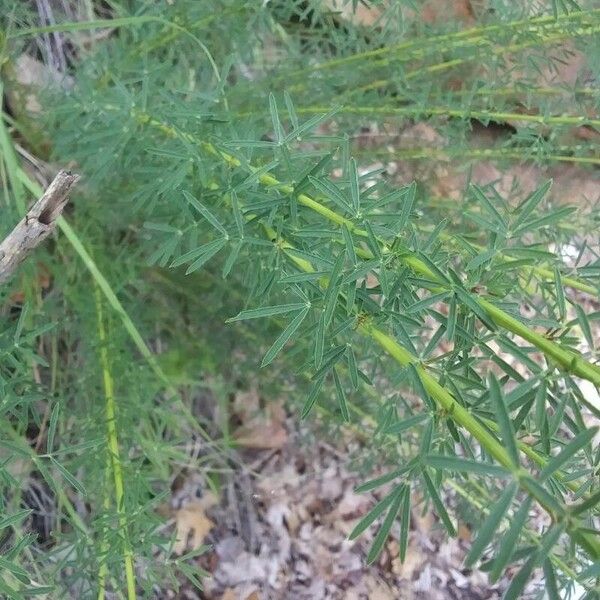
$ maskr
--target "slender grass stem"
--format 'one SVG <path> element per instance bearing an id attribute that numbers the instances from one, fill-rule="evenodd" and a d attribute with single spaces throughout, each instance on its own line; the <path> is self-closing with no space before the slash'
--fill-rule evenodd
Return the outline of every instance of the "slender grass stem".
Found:
<path id="1" fill-rule="evenodd" d="M 446 161 L 459 157 L 463 159 L 508 159 L 522 162 L 526 159 L 550 161 L 555 162 L 565 162 L 586 165 L 600 165 L 600 159 L 597 155 L 587 156 L 580 156 L 567 154 L 545 153 L 537 153 L 530 148 L 524 147 L 520 149 L 512 148 L 482 148 L 470 149 L 466 148 L 458 150 L 421 147 L 422 148 L 405 148 L 401 150 L 387 151 L 378 153 L 374 155 L 394 159 L 421 159 L 425 158 Z M 563 151 L 569 151 L 566 147 Z"/>
<path id="2" fill-rule="evenodd" d="M 136 600 L 136 589 L 133 553 L 129 537 L 125 507 L 124 482 L 121 463 L 116 418 L 116 406 L 114 390 L 114 384 L 108 356 L 108 342 L 102 309 L 102 302 L 99 287 L 95 287 L 95 302 L 98 324 L 99 349 L 105 396 L 105 411 L 107 430 L 107 441 L 108 459 L 112 471 L 115 495 L 115 501 L 119 527 L 123 542 L 123 559 L 125 572 L 128 600 Z M 99 575 L 100 589 L 99 596 L 104 594 L 104 585 L 106 573 L 101 571 Z"/>
<path id="3" fill-rule="evenodd" d="M 596 34 L 600 29 L 596 26 L 583 29 L 579 29 L 575 32 L 562 32 L 558 34 L 515 44 L 497 47 L 495 48 L 490 41 L 484 40 L 476 45 L 478 50 L 487 48 L 491 48 L 493 56 L 500 56 L 537 46 L 545 45 L 555 42 L 559 42 L 569 38 L 574 34 L 581 36 L 592 35 Z M 439 73 L 476 60 L 480 59 L 479 52 L 472 52 L 470 56 L 462 58 L 453 59 L 418 68 L 410 71 L 403 76 L 405 80 L 417 79 L 420 75 L 430 75 Z M 388 85 L 391 81 L 383 79 L 357 88 L 352 93 L 361 93 Z"/>
<path id="4" fill-rule="evenodd" d="M 101 542 L 99 555 L 100 565 L 98 573 L 98 600 L 104 600 L 106 593 L 106 581 L 108 574 L 108 565 L 106 560 L 106 556 L 109 550 L 110 546 L 108 538 L 108 530 L 105 526 L 102 533 L 103 537 Z M 104 474 L 105 492 L 103 502 L 103 507 L 106 514 L 110 509 L 110 504 L 109 485 L 111 466 L 110 456 L 107 456 L 107 460 Z"/>
<path id="5" fill-rule="evenodd" d="M 522 29 L 530 34 L 542 31 L 546 28 L 560 28 L 569 23 L 577 22 L 600 14 L 600 8 L 589 11 L 574 12 L 567 15 L 561 15 L 557 18 L 546 16 L 512 21 L 507 23 L 470 28 L 447 34 L 428 36 L 426 40 L 417 39 L 393 45 L 389 45 L 379 48 L 356 53 L 349 56 L 331 59 L 296 71 L 286 75 L 286 79 L 308 75 L 312 71 L 319 71 L 331 69 L 361 61 L 366 61 L 383 56 L 402 54 L 411 56 L 410 51 L 414 48 L 418 50 L 431 48 L 430 52 L 436 52 L 440 49 L 447 50 L 454 47 L 456 43 L 460 44 L 465 39 L 474 38 L 479 40 L 490 34 L 499 33 Z"/>
<path id="6" fill-rule="evenodd" d="M 543 125 L 567 125 L 571 126 L 588 125 L 595 127 L 600 127 L 600 119 L 588 118 L 584 116 L 558 115 L 550 116 L 539 114 L 529 114 L 484 110 L 475 110 L 468 108 L 454 109 L 449 107 L 439 106 L 430 107 L 426 106 L 419 107 L 413 106 L 396 107 L 388 106 L 358 106 L 351 105 L 340 107 L 338 112 L 342 114 L 396 116 L 412 118 L 437 116 L 500 122 L 518 121 Z M 297 107 L 297 114 L 325 114 L 329 109 L 323 106 Z"/>
<path id="7" fill-rule="evenodd" d="M 170 387 L 169 381 L 156 359 L 144 341 L 136 326 L 116 295 L 111 286 L 87 250 L 79 237 L 63 216 L 58 219 L 58 226 L 91 274 L 94 280 L 104 295 L 112 309 L 117 313 L 124 327 L 138 350 L 160 381 Z M 43 190 L 37 183 L 30 179 L 20 167 L 17 171 L 19 179 L 34 196 L 40 196 Z M 176 391 L 171 390 L 175 396 Z"/>

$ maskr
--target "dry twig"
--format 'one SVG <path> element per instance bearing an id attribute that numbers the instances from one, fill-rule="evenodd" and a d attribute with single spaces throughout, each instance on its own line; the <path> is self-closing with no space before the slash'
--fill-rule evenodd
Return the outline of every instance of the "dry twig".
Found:
<path id="1" fill-rule="evenodd" d="M 56 222 L 68 200 L 68 196 L 71 189 L 79 179 L 79 176 L 61 169 L 44 194 L 34 205 L 0 245 L 0 284 L 6 282 L 12 275 L 20 263 L 47 237 L 53 232 L 56 226 Z"/>

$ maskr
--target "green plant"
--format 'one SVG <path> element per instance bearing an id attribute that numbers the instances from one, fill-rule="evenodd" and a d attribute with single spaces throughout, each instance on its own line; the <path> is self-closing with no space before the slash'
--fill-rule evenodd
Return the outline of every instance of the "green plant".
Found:
<path id="1" fill-rule="evenodd" d="M 360 486 L 363 491 L 385 489 L 382 499 L 355 528 L 353 538 L 384 516 L 368 561 L 375 561 L 395 520 L 400 518 L 400 555 L 406 556 L 412 489 L 419 487 L 450 536 L 456 534 L 456 522 L 444 491 L 449 486 L 482 512 L 467 564 L 476 564 L 486 553 L 493 581 L 513 562 L 521 565 L 505 596 L 518 597 L 535 567 L 543 568 L 549 598 L 579 582 L 591 598 L 598 596 L 597 453 L 585 415 L 599 412 L 580 389 L 582 379 L 600 386 L 594 331 L 599 312 L 584 313 L 580 294 L 597 297 L 600 286 L 597 250 L 580 241 L 597 226 L 597 214 L 550 204 L 548 182 L 519 203 L 502 197 L 493 186 L 467 186 L 458 211 L 438 207 L 425 186 L 388 182 L 379 168 L 361 169 L 370 157 L 351 142 L 363 122 L 428 118 L 448 141 L 444 148 L 401 148 L 409 157 L 454 157 L 598 164 L 597 144 L 575 143 L 569 133 L 574 126 L 598 127 L 596 91 L 588 85 L 564 89 L 540 83 L 539 72 L 556 69 L 580 43 L 597 57 L 600 11 L 553 4 L 553 11 L 532 19 L 517 5 L 489 2 L 476 27 L 434 30 L 419 19 L 403 17 L 402 2 L 390 3 L 376 27 L 367 29 L 342 20 L 319 2 L 288 1 L 265 5 L 240 1 L 112 4 L 111 19 L 38 27 L 10 10 L 4 35 L 7 61 L 21 43 L 45 32 L 74 32 L 112 26 L 114 34 L 87 54 L 82 48 L 73 67 L 74 89 L 45 97 L 46 127 L 57 158 L 77 161 L 87 180 L 84 198 L 65 222 L 55 251 L 44 256 L 55 278 L 53 294 L 43 300 L 33 265 L 26 267 L 21 282 L 34 314 L 22 311 L 14 340 L 30 327 L 28 354 L 8 344 L 4 436 L 8 463 L 20 456 L 54 488 L 71 535 L 62 530 L 46 562 L 31 555 L 31 539 L 18 540 L 19 498 L 11 497 L 13 544 L 3 567 L 11 572 L 4 593 L 25 593 L 36 587 L 22 566 L 44 562 L 35 580 L 46 581 L 50 569 L 62 572 L 58 589 L 102 597 L 106 588 L 148 591 L 165 574 L 157 566 L 135 581 L 135 559 L 152 561 L 153 543 L 169 547 L 156 536 L 154 510 L 171 467 L 190 464 L 178 441 L 185 435 L 200 435 L 216 446 L 207 468 L 216 468 L 227 454 L 228 440 L 200 427 L 148 341 L 154 338 L 193 356 L 201 352 L 205 368 L 214 370 L 237 342 L 246 358 L 232 372 L 258 369 L 253 350 L 259 344 L 267 372 L 297 373 L 302 418 L 320 409 L 336 427 L 345 423 L 372 437 L 374 459 L 390 470 Z M 27 191 L 40 191 L 20 167 L 4 124 L 1 142 L 7 199 L 22 213 Z M 148 276 L 184 266 L 187 279 L 173 283 L 202 301 L 187 314 L 180 304 L 165 307 Z M 487 149 L 472 148 L 469 133 L 474 121 L 514 126 L 500 143 Z M 213 314 L 222 342 L 207 349 L 184 338 L 189 317 L 205 322 Z M 27 381 L 33 341 L 40 337 L 51 378 L 39 388 Z M 46 455 L 26 444 L 30 411 L 48 445 Z M 83 521 L 60 482 L 93 503 L 88 523 Z M 576 266 L 568 268 L 550 245 L 579 244 Z M 45 388 L 58 395 L 42 419 L 33 404 Z M 48 333 L 34 327 L 66 312 L 71 318 Z M 542 532 L 528 526 L 532 514 L 546 513 Z M 36 137 L 5 116 L 25 144 Z M 86 339 L 81 356 L 58 350 Z M 181 561 L 169 558 L 166 572 L 187 572 Z M 79 440 L 68 427 L 67 405 L 76 418 Z M 80 400 L 87 395 L 103 400 L 86 407 Z M 73 474 L 82 471 L 85 487 Z"/>

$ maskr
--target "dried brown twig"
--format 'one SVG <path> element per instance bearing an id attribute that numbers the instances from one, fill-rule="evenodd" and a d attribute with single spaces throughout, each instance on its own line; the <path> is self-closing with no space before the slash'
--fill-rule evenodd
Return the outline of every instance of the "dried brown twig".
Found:
<path id="1" fill-rule="evenodd" d="M 8 235 L 0 245 L 0 284 L 6 282 L 12 275 L 20 263 L 47 237 L 53 232 L 56 226 L 56 222 L 68 200 L 69 192 L 79 179 L 79 176 L 68 171 L 61 170 L 38 201 L 31 208 L 25 216 Z"/>

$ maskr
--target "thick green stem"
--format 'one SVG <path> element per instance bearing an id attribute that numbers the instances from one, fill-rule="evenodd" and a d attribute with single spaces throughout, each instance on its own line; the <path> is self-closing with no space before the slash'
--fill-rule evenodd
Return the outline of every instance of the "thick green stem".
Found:
<path id="1" fill-rule="evenodd" d="M 440 409 L 457 424 L 467 431 L 479 442 L 483 449 L 499 463 L 513 473 L 521 488 L 534 498 L 554 520 L 563 518 L 567 513 L 566 508 L 557 503 L 561 509 L 561 514 L 556 514 L 555 506 L 549 504 L 544 493 L 540 493 L 536 487 L 529 484 L 526 472 L 515 466 L 508 452 L 492 433 L 461 404 L 432 376 L 415 356 L 390 336 L 366 321 L 357 327 L 357 331 L 363 335 L 372 339 L 384 349 L 386 353 L 402 366 L 414 365 L 425 388 Z M 575 543 L 582 546 L 595 557 L 600 556 L 600 543 L 592 536 L 579 530 L 579 522 L 571 521 L 567 527 L 567 533 Z M 302 270 L 308 272 L 314 272 L 313 266 L 306 260 L 286 252 L 288 258 Z M 270 227 L 263 225 L 269 239 L 277 239 L 277 233 Z M 278 240 L 279 247 L 284 251 L 294 248 L 285 240 Z M 328 281 L 324 276 L 319 284 L 326 287 Z"/>
<path id="2" fill-rule="evenodd" d="M 588 380 L 600 387 L 600 367 L 592 364 L 572 351 L 561 348 L 557 343 L 547 339 L 534 331 L 492 303 L 473 292 L 472 298 L 493 320 L 498 325 L 530 342 L 550 358 L 558 363 L 565 371 Z M 196 140 L 191 134 L 181 134 L 173 128 L 143 113 L 137 113 L 133 115 L 140 123 L 154 126 L 170 137 L 182 137 L 188 141 L 197 144 L 210 154 L 219 158 L 233 168 L 243 167 L 241 161 L 230 154 L 217 148 L 212 143 Z M 306 194 L 297 195 L 298 203 L 310 209 L 338 225 L 346 225 L 350 231 L 358 235 L 365 236 L 366 232 L 356 226 L 354 222 L 330 209 Z M 409 251 L 397 258 L 416 272 L 428 278 L 442 289 L 452 290 L 452 285 L 440 278 L 417 256 Z M 283 183 L 270 174 L 262 173 L 257 180 L 266 187 L 275 187 L 284 194 L 291 194 L 295 191 L 292 185 Z M 390 250 L 385 242 L 378 240 L 384 252 L 389 254 Z M 245 167 L 256 172 L 256 167 L 249 165 Z"/>

